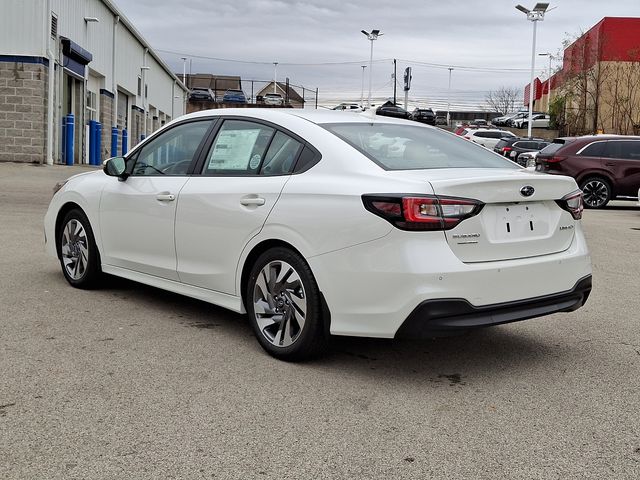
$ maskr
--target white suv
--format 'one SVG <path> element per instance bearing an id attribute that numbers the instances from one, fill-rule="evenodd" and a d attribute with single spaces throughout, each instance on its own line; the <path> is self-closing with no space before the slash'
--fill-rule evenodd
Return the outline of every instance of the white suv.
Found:
<path id="1" fill-rule="evenodd" d="M 470 140 L 483 146 L 490 149 L 493 149 L 501 138 L 510 137 L 515 137 L 515 135 L 509 131 L 494 129 L 479 129 L 475 130 L 467 130 L 463 135 L 464 139 Z"/>
<path id="2" fill-rule="evenodd" d="M 550 116 L 545 114 L 534 114 L 532 118 L 532 128 L 549 128 L 550 120 Z M 519 118 L 513 122 L 515 127 L 519 129 L 523 129 L 528 128 L 528 116 L 523 118 Z"/>

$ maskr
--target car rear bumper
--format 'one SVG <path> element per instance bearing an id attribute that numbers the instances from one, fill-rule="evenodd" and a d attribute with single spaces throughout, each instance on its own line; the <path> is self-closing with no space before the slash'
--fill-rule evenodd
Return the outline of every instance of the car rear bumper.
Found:
<path id="1" fill-rule="evenodd" d="M 307 259 L 329 308 L 331 317 L 331 334 L 388 338 L 393 338 L 413 312 L 429 302 L 458 301 L 466 302 L 470 310 L 461 312 L 482 316 L 497 306 L 519 305 L 523 308 L 493 321 L 479 318 L 478 325 L 507 322 L 569 309 L 579 304 L 580 298 L 572 303 L 553 306 L 535 305 L 529 307 L 539 310 L 527 311 L 527 304 L 536 299 L 551 299 L 572 291 L 580 281 L 592 274 L 590 257 L 582 230 L 577 223 L 573 240 L 568 249 L 557 253 L 517 259 L 474 263 L 463 263 L 453 252 L 447 243 L 442 232 L 402 232 L 394 229 L 385 237 Z M 453 306 L 454 312 L 461 307 Z"/>
<path id="2" fill-rule="evenodd" d="M 576 310 L 585 304 L 592 288 L 592 276 L 588 275 L 577 282 L 573 289 L 563 292 L 529 299 L 479 307 L 474 306 L 464 299 L 441 299 L 424 301 L 411 313 L 396 333 L 395 338 L 421 338 L 451 334 L 457 331 L 503 324 L 523 320 L 559 312 L 568 312 Z"/>

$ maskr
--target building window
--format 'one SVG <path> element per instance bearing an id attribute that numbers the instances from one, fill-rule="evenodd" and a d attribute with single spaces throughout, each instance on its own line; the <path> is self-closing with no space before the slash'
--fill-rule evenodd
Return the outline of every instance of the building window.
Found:
<path id="1" fill-rule="evenodd" d="M 137 83 L 137 95 L 140 96 L 141 96 L 142 92 L 142 81 L 140 76 L 138 76 Z"/>
<path id="2" fill-rule="evenodd" d="M 148 98 L 148 84 L 145 84 L 145 98 Z"/>
<path id="3" fill-rule="evenodd" d="M 87 116 L 89 120 L 93 120 L 98 121 L 97 114 L 97 96 L 95 92 L 87 91 L 86 100 Z"/>

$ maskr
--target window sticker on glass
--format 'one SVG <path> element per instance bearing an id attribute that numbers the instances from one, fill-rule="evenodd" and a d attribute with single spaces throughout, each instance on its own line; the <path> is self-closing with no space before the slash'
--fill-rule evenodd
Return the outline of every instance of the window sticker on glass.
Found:
<path id="1" fill-rule="evenodd" d="M 253 169 L 257 169 L 259 167 L 261 159 L 261 156 L 258 154 L 256 154 L 252 156 L 250 161 L 249 164 L 249 168 L 253 170 Z"/>
<path id="2" fill-rule="evenodd" d="M 248 165 L 250 156 L 261 129 L 257 128 L 249 130 L 222 130 L 219 134 L 209 160 L 208 169 L 213 170 L 217 170 L 221 169 L 228 170 L 246 170 Z"/>

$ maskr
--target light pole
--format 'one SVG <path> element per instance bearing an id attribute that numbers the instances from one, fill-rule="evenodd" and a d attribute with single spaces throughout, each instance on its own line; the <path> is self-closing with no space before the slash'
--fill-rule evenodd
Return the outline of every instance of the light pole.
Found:
<path id="1" fill-rule="evenodd" d="M 362 71 L 361 93 L 361 101 L 360 105 L 364 110 L 364 76 L 366 65 L 361 65 Z"/>
<path id="2" fill-rule="evenodd" d="M 186 87 L 186 63 L 187 57 L 181 57 L 181 58 L 183 61 L 183 76 L 182 81 L 183 79 L 183 83 Z"/>
<path id="3" fill-rule="evenodd" d="M 537 21 L 543 21 L 545 13 L 548 9 L 549 3 L 538 3 L 530 10 L 518 4 L 515 8 L 524 13 L 527 17 L 527 19 L 533 23 L 533 39 L 532 44 L 531 67 L 529 90 L 528 129 L 528 137 L 532 137 L 532 116 L 533 112 L 534 84 L 535 55 L 536 45 L 536 41 Z"/>
<path id="4" fill-rule="evenodd" d="M 273 62 L 274 66 L 274 85 L 273 92 L 274 94 L 278 92 L 276 92 L 277 78 L 277 68 L 278 62 Z"/>
<path id="5" fill-rule="evenodd" d="M 447 102 L 447 126 L 450 126 L 450 100 L 451 80 L 453 68 L 454 67 L 448 67 L 449 73 L 448 89 Z"/>
<path id="6" fill-rule="evenodd" d="M 373 53 L 373 43 L 379 36 L 383 35 L 380 30 L 374 29 L 369 33 L 364 30 L 360 30 L 368 39 L 371 43 L 370 52 L 370 61 L 369 66 L 370 70 L 369 75 L 369 82 L 368 103 L 369 109 L 372 110 L 371 98 L 372 92 L 372 75 Z"/>

